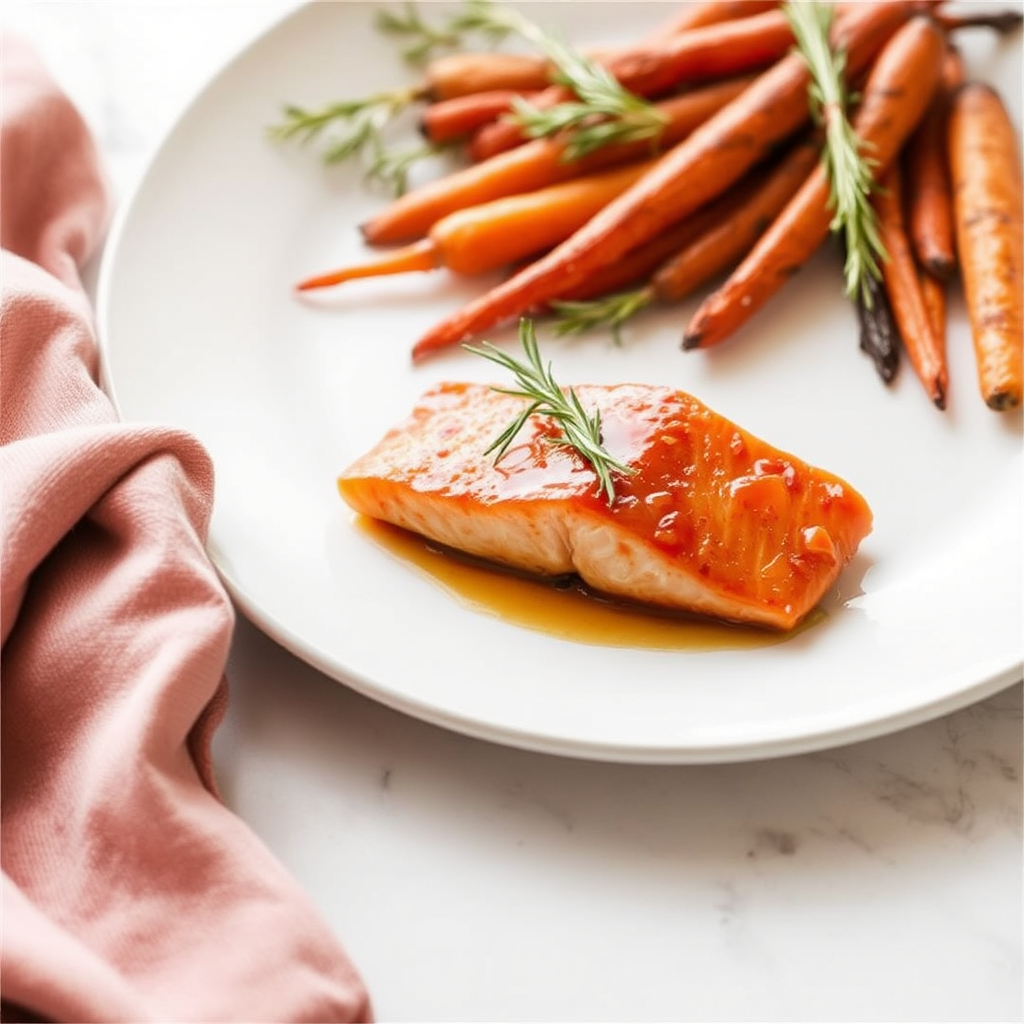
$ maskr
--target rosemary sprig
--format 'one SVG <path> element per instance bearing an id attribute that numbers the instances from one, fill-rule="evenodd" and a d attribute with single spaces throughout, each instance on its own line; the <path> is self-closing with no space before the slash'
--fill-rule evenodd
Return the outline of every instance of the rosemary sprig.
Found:
<path id="1" fill-rule="evenodd" d="M 526 363 L 485 341 L 479 346 L 464 345 L 467 351 L 480 355 L 511 371 L 519 388 L 494 388 L 500 393 L 522 398 L 529 401 L 523 410 L 489 447 L 485 454 L 495 453 L 495 464 L 499 462 L 529 418 L 534 415 L 548 416 L 557 422 L 561 429 L 560 433 L 548 439 L 550 443 L 571 448 L 580 454 L 593 467 L 598 479 L 598 494 L 605 496 L 609 506 L 614 503 L 616 495 L 613 474 L 633 475 L 636 470 L 614 458 L 602 445 L 600 410 L 588 415 L 573 388 L 564 389 L 553 379 L 550 362 L 545 366 L 541 358 L 532 320 L 520 320 L 519 338 L 526 355 Z"/>
<path id="2" fill-rule="evenodd" d="M 557 317 L 554 328 L 556 336 L 580 334 L 600 326 L 609 326 L 616 344 L 622 344 L 621 329 L 624 323 L 653 303 L 654 295 L 650 288 L 645 287 L 626 292 L 618 293 L 591 300 L 553 301 L 551 307 Z"/>
<path id="3" fill-rule="evenodd" d="M 466 12 L 448 25 L 458 32 L 483 32 L 495 40 L 514 34 L 533 46 L 554 65 L 553 81 L 571 89 L 579 99 L 542 110 L 521 99 L 514 100 L 512 117 L 528 136 L 535 138 L 560 133 L 567 135 L 563 158 L 571 161 L 612 142 L 624 142 L 658 137 L 666 122 L 665 116 L 653 106 L 625 89 L 606 68 L 575 50 L 541 28 L 517 10 L 488 0 L 466 0 Z"/>
<path id="4" fill-rule="evenodd" d="M 401 52 L 404 60 L 412 65 L 422 65 L 429 60 L 437 49 L 449 49 L 460 45 L 461 39 L 459 34 L 446 28 L 436 28 L 427 23 L 420 15 L 414 3 L 406 2 L 400 13 L 386 8 L 378 10 L 375 23 L 378 30 L 385 34 L 404 38 L 409 42 Z"/>
<path id="5" fill-rule="evenodd" d="M 492 46 L 498 43 L 516 29 L 504 21 L 491 17 L 492 0 L 464 0 L 464 10 L 435 26 L 429 24 L 419 13 L 415 3 L 406 1 L 400 13 L 385 9 L 379 12 L 376 21 L 378 29 L 387 34 L 406 38 L 410 43 L 402 52 L 403 59 L 414 65 L 423 65 L 440 49 L 457 49 L 466 45 L 468 34 L 481 34 Z"/>
<path id="6" fill-rule="evenodd" d="M 832 233 L 842 233 L 846 252 L 845 277 L 847 296 L 870 305 L 872 300 L 869 282 L 880 277 L 880 262 L 888 258 L 878 231 L 876 216 L 869 198 L 875 186 L 873 175 L 875 163 L 866 152 L 847 116 L 850 97 L 845 82 L 846 54 L 831 47 L 829 37 L 834 11 L 830 4 L 797 0 L 783 5 L 799 50 L 811 74 L 809 93 L 813 114 L 825 131 L 824 160 L 830 188 L 830 205 L 833 211 Z"/>
<path id="7" fill-rule="evenodd" d="M 396 158 L 383 159 L 387 154 L 382 132 L 388 123 L 423 95 L 422 87 L 409 87 L 388 92 L 378 93 L 362 99 L 336 102 L 314 109 L 291 105 L 284 106 L 282 121 L 267 128 L 267 135 L 276 142 L 295 141 L 306 143 L 325 137 L 322 157 L 325 163 L 332 164 L 369 153 L 371 158 L 367 177 L 389 180 L 397 194 L 404 190 L 407 172 L 414 160 L 438 151 L 437 147 L 425 147 Z M 401 174 L 384 173 L 392 162 L 401 166 Z"/>
<path id="8" fill-rule="evenodd" d="M 430 143 L 402 150 L 390 150 L 378 143 L 374 148 L 373 156 L 366 170 L 366 179 L 379 181 L 388 187 L 396 197 L 406 193 L 408 186 L 408 176 L 412 166 L 420 161 L 445 153 L 447 146 Z"/>
<path id="9" fill-rule="evenodd" d="M 610 143 L 619 143 L 658 138 L 668 120 L 661 111 L 622 86 L 606 68 L 528 23 L 519 29 L 520 34 L 534 42 L 555 67 L 553 80 L 571 90 L 579 99 L 560 103 L 543 110 L 520 98 L 514 99 L 512 117 L 530 138 L 561 134 L 566 138 L 563 160 L 577 159 Z"/>

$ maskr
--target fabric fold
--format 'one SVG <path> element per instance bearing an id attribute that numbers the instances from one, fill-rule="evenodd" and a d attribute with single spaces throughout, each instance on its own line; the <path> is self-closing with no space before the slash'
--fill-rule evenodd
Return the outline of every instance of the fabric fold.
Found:
<path id="1" fill-rule="evenodd" d="M 95 146 L 84 123 L 24 41 L 7 36 L 3 44 L 4 107 L 0 144 L 0 233 L 4 298 L 0 307 L 0 476 L 2 483 L 2 774 L 3 1020 L 346 1021 L 370 1018 L 368 993 L 348 957 L 304 893 L 251 831 L 218 800 L 210 766 L 210 741 L 226 700 L 224 673 L 234 622 L 233 608 L 204 550 L 215 485 L 209 457 L 195 437 L 169 426 L 121 423 L 99 386 L 92 316 L 77 273 L 100 239 L 108 212 L 105 186 Z"/>

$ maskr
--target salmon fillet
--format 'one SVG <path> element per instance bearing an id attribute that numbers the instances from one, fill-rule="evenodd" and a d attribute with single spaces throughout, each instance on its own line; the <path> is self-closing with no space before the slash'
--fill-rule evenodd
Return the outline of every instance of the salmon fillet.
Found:
<path id="1" fill-rule="evenodd" d="M 597 474 L 576 451 L 549 443 L 558 430 L 545 416 L 531 417 L 497 466 L 485 450 L 522 409 L 524 400 L 478 384 L 448 383 L 426 392 L 408 417 L 338 477 L 339 494 L 357 512 L 411 530 L 444 545 L 502 565 L 544 576 L 574 573 L 597 591 L 638 602 L 786 630 L 795 626 L 818 602 L 871 529 L 872 515 L 865 499 L 843 480 L 766 444 L 681 391 L 647 385 L 583 386 L 574 388 L 586 409 L 600 408 L 603 443 L 611 455 L 638 470 L 634 476 L 617 476 L 615 503 L 598 494 Z"/>

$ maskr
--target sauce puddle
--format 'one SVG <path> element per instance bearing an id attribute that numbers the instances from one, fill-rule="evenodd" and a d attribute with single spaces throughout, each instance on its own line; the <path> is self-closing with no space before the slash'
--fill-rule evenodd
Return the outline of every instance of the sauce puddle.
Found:
<path id="1" fill-rule="evenodd" d="M 698 651 L 762 648 L 783 643 L 824 619 L 825 613 L 814 610 L 797 629 L 784 633 L 634 605 L 606 597 L 587 588 L 578 578 L 569 576 L 551 580 L 528 576 L 445 548 L 393 525 L 358 515 L 352 518 L 357 529 L 382 549 L 403 562 L 410 564 L 465 606 L 519 626 L 573 642 L 597 646 Z"/>

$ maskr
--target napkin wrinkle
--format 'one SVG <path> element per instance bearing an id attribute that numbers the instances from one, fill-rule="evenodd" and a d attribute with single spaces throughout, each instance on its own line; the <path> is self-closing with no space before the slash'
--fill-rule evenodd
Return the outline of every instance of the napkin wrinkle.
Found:
<path id="1" fill-rule="evenodd" d="M 162 424 L 121 423 L 97 383 L 98 359 L 90 309 L 76 269 L 101 237 L 107 205 L 95 149 L 81 119 L 23 44 L 5 36 L 0 144 L 3 297 L 0 306 L 0 533 L 3 570 L 0 591 L 0 784 L 3 932 L 0 1019 L 87 1021 L 351 1021 L 371 1018 L 363 981 L 305 894 L 248 827 L 218 800 L 210 742 L 227 704 L 226 663 L 235 620 L 233 607 L 205 552 L 215 482 L 210 457 L 194 435 Z"/>
<path id="2" fill-rule="evenodd" d="M 78 110 L 57 87 L 34 48 L 17 34 L 5 32 L 0 39 L 3 61 L 3 131 L 0 143 L 0 177 L 5 187 L 0 192 L 0 247 L 35 263 L 69 286 L 78 285 L 80 268 L 98 242 L 110 213 L 109 188 L 92 134 Z"/>

